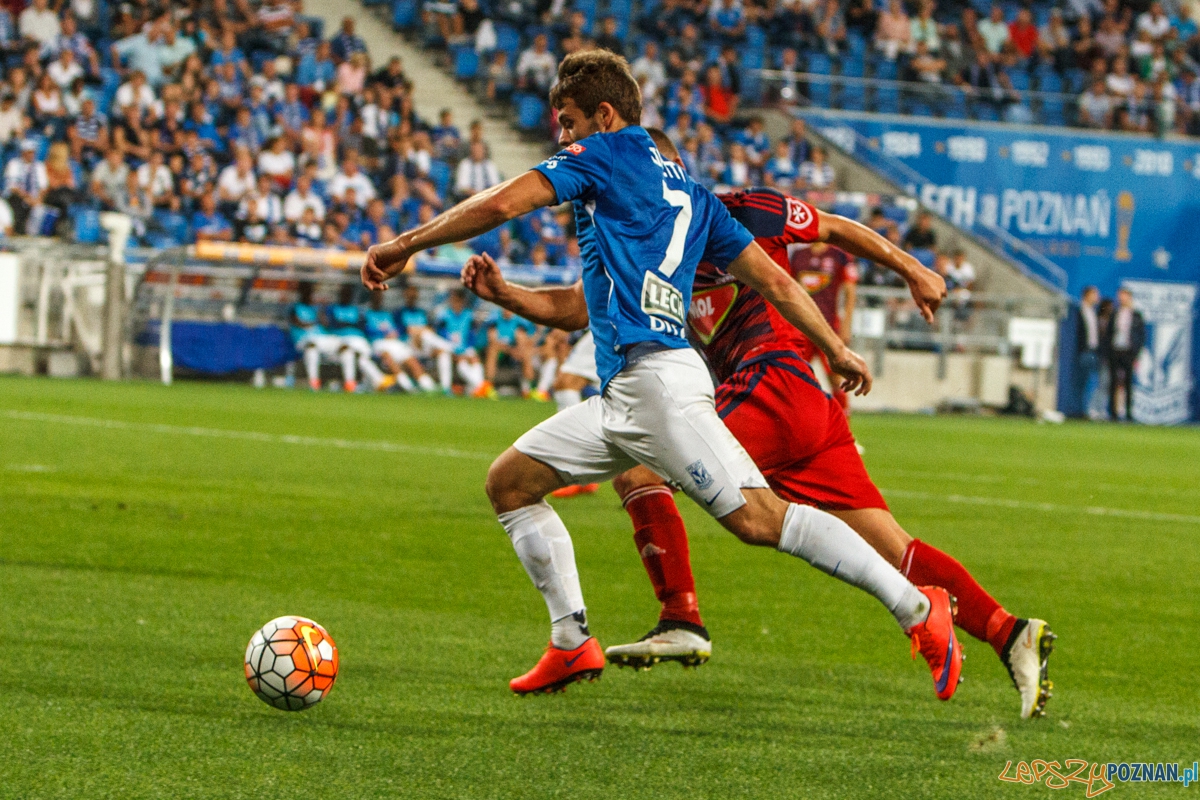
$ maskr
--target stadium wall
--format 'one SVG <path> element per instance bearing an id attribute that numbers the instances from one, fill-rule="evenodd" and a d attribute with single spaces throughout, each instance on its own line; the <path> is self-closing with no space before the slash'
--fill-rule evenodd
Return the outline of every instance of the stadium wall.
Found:
<path id="1" fill-rule="evenodd" d="M 1108 297 L 1123 285 L 1132 288 L 1147 322 L 1147 345 L 1137 367 L 1135 417 L 1142 422 L 1170 424 L 1197 419 L 1194 377 L 1200 370 L 1200 351 L 1192 344 L 1198 334 L 1195 304 L 1200 277 L 1200 250 L 1193 245 L 1195 221 L 1200 215 L 1200 145 L 1187 141 L 1168 141 L 1115 134 L 924 119 L 821 110 L 801 112 L 813 129 L 859 160 L 903 182 L 906 191 L 962 229 L 985 235 L 1008 235 L 1043 257 L 1051 267 L 1034 267 L 1035 278 L 1077 300 L 1084 285 L 1095 285 Z M 1074 391 L 1074 315 L 1061 325 L 1058 408 L 1068 414 L 1078 410 Z"/>

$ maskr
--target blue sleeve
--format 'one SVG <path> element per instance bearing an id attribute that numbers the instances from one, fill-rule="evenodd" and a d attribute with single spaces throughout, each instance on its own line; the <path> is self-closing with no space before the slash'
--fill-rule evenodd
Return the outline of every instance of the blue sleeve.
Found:
<path id="1" fill-rule="evenodd" d="M 558 203 L 591 198 L 603 192 L 610 180 L 613 167 L 610 149 L 601 135 L 593 135 L 562 150 L 533 169 L 545 176 L 555 190 Z"/>
<path id="2" fill-rule="evenodd" d="M 717 267 L 723 269 L 740 255 L 754 240 L 753 235 L 739 222 L 732 217 L 725 205 L 706 189 L 697 186 L 696 196 L 705 205 L 703 218 L 707 223 L 708 238 L 705 249 L 703 259 Z"/>

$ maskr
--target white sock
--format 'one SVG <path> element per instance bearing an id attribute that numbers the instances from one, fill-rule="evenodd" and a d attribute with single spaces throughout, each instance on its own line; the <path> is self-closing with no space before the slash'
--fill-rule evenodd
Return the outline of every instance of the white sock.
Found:
<path id="1" fill-rule="evenodd" d="M 558 411 L 562 411 L 582 402 L 582 396 L 580 390 L 568 389 L 556 390 L 553 395 Z"/>
<path id="2" fill-rule="evenodd" d="M 452 357 L 450 352 L 446 351 L 440 351 L 437 356 L 437 366 L 439 381 L 443 390 L 449 392 L 452 387 Z"/>
<path id="3" fill-rule="evenodd" d="M 557 374 L 558 362 L 557 358 L 550 358 L 543 363 L 540 370 L 537 388 L 539 392 L 546 394 L 551 392 L 555 378 Z"/>
<path id="4" fill-rule="evenodd" d="M 422 373 L 417 379 L 417 384 L 421 390 L 428 392 L 435 391 L 437 387 L 431 377 L 427 373 Z"/>
<path id="5" fill-rule="evenodd" d="M 481 386 L 485 378 L 482 364 L 473 364 L 462 358 L 458 363 L 458 371 L 466 386 L 467 393 L 470 394 Z"/>
<path id="6" fill-rule="evenodd" d="M 560 622 L 578 612 L 583 613 L 585 609 L 574 558 L 572 541 L 563 523 L 554 510 L 543 500 L 538 503 L 498 515 L 498 519 L 505 529 L 525 570 L 545 600 L 552 623 Z M 587 639 L 585 626 L 581 631 L 579 625 L 555 625 L 551 638 L 556 647 L 574 649 Z"/>
<path id="7" fill-rule="evenodd" d="M 303 357 L 304 363 L 307 376 L 310 382 L 318 380 L 320 376 L 319 369 L 320 354 L 316 347 L 311 346 L 304 348 Z"/>
<path id="8" fill-rule="evenodd" d="M 519 388 L 523 396 L 528 394 L 530 389 L 530 384 L 528 380 L 523 377 L 519 381 Z"/>
<path id="9" fill-rule="evenodd" d="M 357 378 L 356 369 L 355 365 L 357 360 L 358 354 L 352 350 L 347 348 L 340 351 L 340 359 L 343 375 L 344 382 L 349 383 L 357 383 Z"/>
<path id="10" fill-rule="evenodd" d="M 397 383 L 404 392 L 413 392 L 416 388 L 413 381 L 409 375 L 401 371 L 395 375 Z"/>
<path id="11" fill-rule="evenodd" d="M 882 602 L 905 631 L 927 618 L 930 608 L 927 598 L 843 521 L 832 515 L 809 506 L 791 504 L 785 517 L 778 550 L 799 557 L 827 574 L 866 591 Z"/>
<path id="12" fill-rule="evenodd" d="M 368 354 L 359 353 L 357 364 L 371 388 L 377 388 L 384 378 L 384 374 Z"/>

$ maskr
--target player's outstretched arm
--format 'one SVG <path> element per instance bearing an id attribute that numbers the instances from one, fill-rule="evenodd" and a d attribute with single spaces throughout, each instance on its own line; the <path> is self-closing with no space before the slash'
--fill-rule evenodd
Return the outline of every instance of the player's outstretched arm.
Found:
<path id="1" fill-rule="evenodd" d="M 865 361 L 857 354 L 850 350 L 826 320 L 813 300 L 756 242 L 752 242 L 726 269 L 729 273 L 758 292 L 780 312 L 783 317 L 808 337 L 828 358 L 831 368 L 845 379 L 842 385 L 844 391 L 862 395 L 870 391 L 872 378 Z"/>
<path id="2" fill-rule="evenodd" d="M 461 275 L 463 285 L 482 299 L 496 304 L 534 323 L 570 331 L 583 329 L 590 323 L 581 282 L 565 288 L 531 289 L 510 283 L 504 279 L 498 266 L 489 254 L 471 256 L 464 265 Z"/>
<path id="3" fill-rule="evenodd" d="M 819 240 L 827 242 L 855 256 L 872 261 L 898 274 L 907 282 L 914 300 L 927 322 L 933 324 L 935 312 L 947 295 L 945 281 L 938 273 L 925 267 L 913 257 L 876 232 L 857 222 L 838 215 L 821 214 L 819 218 Z"/>
<path id="4" fill-rule="evenodd" d="M 370 247 L 361 274 L 363 285 L 372 290 L 385 290 L 387 281 L 401 271 L 412 256 L 424 250 L 444 244 L 465 241 L 491 230 L 508 221 L 537 209 L 557 202 L 556 191 L 540 172 L 530 171 L 478 193 L 420 226 L 404 233 L 392 240 Z"/>

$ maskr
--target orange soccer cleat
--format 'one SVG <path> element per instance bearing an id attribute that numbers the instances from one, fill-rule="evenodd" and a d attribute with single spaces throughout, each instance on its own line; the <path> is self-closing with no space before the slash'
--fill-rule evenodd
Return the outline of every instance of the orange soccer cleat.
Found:
<path id="1" fill-rule="evenodd" d="M 560 649 L 550 644 L 537 664 L 527 673 L 510 681 L 510 689 L 520 695 L 535 693 L 552 693 L 565 690 L 566 686 L 574 682 L 585 680 L 593 681 L 599 678 L 605 665 L 605 657 L 595 637 L 590 637 L 578 648 L 571 650 Z"/>
<path id="2" fill-rule="evenodd" d="M 581 484 L 565 486 L 553 491 L 551 495 L 556 498 L 567 498 L 587 494 L 593 494 L 598 491 L 599 487 L 598 483 Z"/>
<path id="3" fill-rule="evenodd" d="M 961 680 L 961 669 L 963 654 L 954 632 L 954 623 L 951 597 L 944 589 L 936 587 L 917 587 L 931 602 L 930 613 L 923 623 L 914 626 L 905 632 L 911 638 L 913 659 L 920 652 L 927 662 L 931 670 L 938 699 L 949 700 L 954 694 Z"/>
<path id="4" fill-rule="evenodd" d="M 491 382 L 486 380 L 470 395 L 474 398 L 479 399 L 497 399 L 498 393 Z"/>

